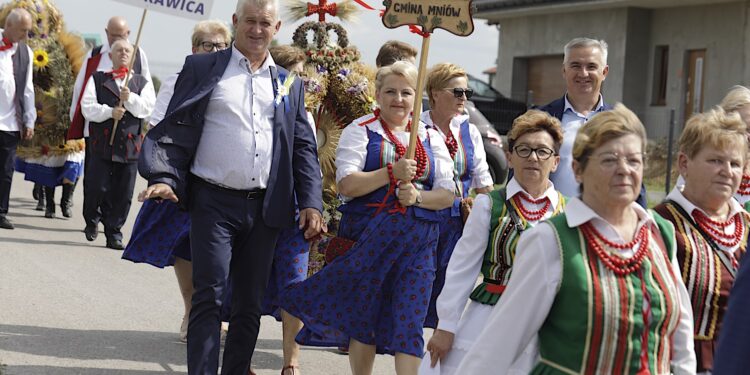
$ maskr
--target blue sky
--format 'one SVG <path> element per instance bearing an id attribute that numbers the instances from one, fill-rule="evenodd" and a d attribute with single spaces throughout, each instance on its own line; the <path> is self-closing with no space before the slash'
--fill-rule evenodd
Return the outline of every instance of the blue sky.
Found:
<path id="1" fill-rule="evenodd" d="M 190 53 L 190 37 L 195 21 L 149 11 L 142 35 L 141 45 L 148 55 L 153 74 L 162 78 L 167 75 L 179 71 L 185 56 Z M 461 65 L 471 74 L 479 78 L 485 79 L 481 72 L 495 64 L 498 42 L 498 32 L 495 26 L 487 26 L 486 21 L 475 19 L 475 33 L 467 37 L 457 37 L 443 30 L 436 30 L 432 37 L 428 61 L 428 66 L 441 62 L 451 62 Z M 68 30 L 83 33 L 99 33 L 104 39 L 104 28 L 109 17 L 120 14 L 127 19 L 132 30 L 131 41 L 135 43 L 135 37 L 142 12 L 141 9 L 111 0 L 51 0 L 63 14 Z M 420 49 L 421 45 L 421 37 L 411 33 L 404 27 L 397 29 L 388 29 L 383 26 L 376 11 L 367 11 L 363 9 L 359 14 L 357 24 L 343 23 L 348 32 L 351 44 L 355 45 L 361 52 L 363 61 L 374 66 L 374 60 L 380 45 L 387 40 L 396 39 L 409 43 Z M 230 23 L 236 4 L 236 0 L 214 0 L 211 18 L 222 20 Z M 291 23 L 284 20 L 277 38 L 280 43 L 291 43 L 294 30 L 302 21 Z M 382 2 L 378 0 L 363 0 L 376 9 L 382 8 Z M 282 8 L 285 1 L 281 0 Z"/>

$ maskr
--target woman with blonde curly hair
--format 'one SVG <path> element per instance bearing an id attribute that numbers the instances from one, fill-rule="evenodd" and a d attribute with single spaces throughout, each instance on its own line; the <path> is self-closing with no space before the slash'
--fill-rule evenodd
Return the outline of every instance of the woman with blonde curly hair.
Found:
<path id="1" fill-rule="evenodd" d="M 745 254 L 750 223 L 750 216 L 733 197 L 740 184 L 747 155 L 748 144 L 746 136 L 746 126 L 737 113 L 727 113 L 720 107 L 694 116 L 687 123 L 679 141 L 678 167 L 685 181 L 683 189 L 675 188 L 655 210 L 663 217 L 673 223 L 676 231 L 677 258 L 682 279 L 690 293 L 694 327 L 695 353 L 698 362 L 695 371 L 700 374 L 710 374 L 713 369 L 715 351 L 740 260 Z"/>
<path id="2" fill-rule="evenodd" d="M 728 113 L 736 112 L 747 126 L 750 127 L 750 89 L 744 86 L 736 85 L 730 89 L 720 104 L 721 108 Z M 743 173 L 742 181 L 739 188 L 734 196 L 742 206 L 750 201 L 750 164 L 746 163 Z"/>
<path id="3" fill-rule="evenodd" d="M 303 345 L 339 347 L 348 346 L 351 371 L 356 375 L 372 374 L 375 353 L 394 355 L 397 375 L 416 375 L 423 351 L 423 325 L 435 272 L 435 253 L 438 236 L 439 210 L 450 207 L 454 197 L 453 165 L 444 143 L 438 134 L 421 123 L 412 124 L 410 115 L 415 97 L 417 70 L 410 62 L 398 62 L 379 69 L 376 79 L 376 97 L 379 107 L 374 113 L 357 119 L 343 130 L 336 153 L 337 187 L 345 202 L 340 208 L 342 214 L 336 245 L 343 253 L 310 278 L 287 289 L 281 296 L 281 307 L 304 322 L 304 326 L 296 340 Z M 419 126 L 415 159 L 406 159 L 411 126 Z"/>

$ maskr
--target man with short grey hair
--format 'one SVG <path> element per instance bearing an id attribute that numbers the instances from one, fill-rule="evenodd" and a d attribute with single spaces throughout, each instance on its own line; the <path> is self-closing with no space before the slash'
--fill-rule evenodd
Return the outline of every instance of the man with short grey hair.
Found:
<path id="1" fill-rule="evenodd" d="M 563 134 L 563 142 L 560 149 L 560 163 L 556 172 L 552 173 L 550 177 L 556 189 L 569 197 L 575 197 L 579 195 L 578 186 L 572 167 L 572 154 L 573 144 L 577 133 L 581 126 L 594 115 L 599 112 L 611 109 L 605 102 L 601 92 L 602 85 L 607 76 L 609 69 L 607 62 L 607 45 L 605 41 L 586 38 L 576 38 L 565 44 L 562 73 L 566 83 L 566 92 L 564 96 L 540 108 L 560 120 L 562 124 Z"/>
<path id="2" fill-rule="evenodd" d="M 4 29 L 0 29 L 2 36 L 2 42 L 0 46 L 0 228 L 9 229 L 15 229 L 6 216 L 9 209 L 9 198 L 14 169 L 13 165 L 18 141 L 22 138 L 27 140 L 33 138 L 36 111 L 32 75 L 32 51 L 24 42 L 32 28 L 32 18 L 28 11 L 21 8 L 17 8 L 10 11 L 5 21 Z"/>
<path id="3" fill-rule="evenodd" d="M 138 199 L 169 199 L 186 207 L 190 215 L 190 238 L 194 291 L 188 329 L 188 374 L 217 374 L 220 346 L 220 312 L 230 276 L 232 288 L 230 326 L 223 355 L 222 374 L 248 374 L 260 326 L 261 304 L 271 270 L 275 245 L 280 229 L 292 227 L 295 222 L 295 196 L 299 209 L 299 226 L 309 241 L 322 231 L 322 185 L 315 138 L 306 116 L 303 83 L 274 63 L 267 49 L 281 25 L 276 0 L 240 0 L 232 19 L 237 38 L 231 48 L 213 53 L 188 55 L 175 85 L 174 92 L 164 119 L 147 134 L 139 169 L 149 185 Z"/>
<path id="4" fill-rule="evenodd" d="M 563 142 L 560 148 L 560 163 L 556 171 L 551 174 L 550 178 L 557 190 L 569 197 L 579 197 L 579 186 L 572 168 L 572 155 L 573 145 L 578 131 L 583 124 L 596 114 L 603 111 L 611 110 L 612 106 L 606 103 L 601 92 L 602 85 L 608 74 L 610 68 L 607 64 L 608 44 L 603 40 L 582 37 L 573 39 L 564 46 L 564 57 L 562 69 L 562 73 L 566 83 L 566 92 L 564 96 L 540 108 L 561 121 L 563 132 Z M 642 186 L 641 194 L 636 201 L 642 206 L 646 207 L 645 190 Z"/>
<path id="5" fill-rule="evenodd" d="M 126 20 L 120 16 L 114 16 L 109 19 L 105 28 L 105 33 L 107 38 L 106 43 L 95 47 L 90 51 L 76 78 L 74 85 L 69 113 L 71 122 L 67 135 L 67 139 L 77 139 L 84 138 L 86 142 L 84 166 L 84 192 L 91 181 L 87 176 L 95 173 L 90 170 L 91 164 L 90 160 L 91 154 L 89 150 L 92 146 L 89 141 L 89 123 L 83 116 L 80 102 L 87 83 L 92 75 L 98 71 L 107 72 L 112 70 L 113 63 L 110 57 L 111 46 L 118 40 L 128 40 L 131 31 Z M 94 241 L 98 235 L 98 227 L 103 211 L 109 209 L 99 207 L 100 202 L 95 202 L 84 194 L 84 212 L 95 212 L 85 220 L 84 234 L 88 241 Z M 147 80 L 151 82 L 151 77 L 148 63 L 145 52 L 140 48 L 135 53 L 135 59 L 131 73 L 140 75 Z M 68 207 L 72 198 L 74 185 L 63 185 L 63 201 L 68 201 Z"/>

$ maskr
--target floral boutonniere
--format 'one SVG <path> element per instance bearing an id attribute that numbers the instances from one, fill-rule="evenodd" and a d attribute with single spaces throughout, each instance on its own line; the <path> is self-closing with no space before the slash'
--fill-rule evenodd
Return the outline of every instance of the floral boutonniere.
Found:
<path id="1" fill-rule="evenodd" d="M 288 77 L 283 77 L 283 75 L 279 75 L 276 86 L 277 88 L 276 96 L 274 102 L 277 107 L 283 100 L 285 107 L 285 111 L 289 111 L 289 104 L 288 95 L 291 87 L 294 82 L 295 78 L 295 74 L 291 73 Z"/>

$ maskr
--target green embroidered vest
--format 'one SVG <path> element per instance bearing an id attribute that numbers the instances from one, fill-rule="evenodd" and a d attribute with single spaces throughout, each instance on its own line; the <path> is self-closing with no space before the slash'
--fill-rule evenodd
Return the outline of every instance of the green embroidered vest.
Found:
<path id="1" fill-rule="evenodd" d="M 618 276 L 604 265 L 594 251 L 588 247 L 585 239 L 578 228 L 568 228 L 565 213 L 548 220 L 556 233 L 562 264 L 561 280 L 556 297 L 545 322 L 539 331 L 540 361 L 534 369 L 532 374 L 635 374 L 640 370 L 644 327 L 642 281 L 649 296 L 651 311 L 648 328 L 647 351 L 650 374 L 669 374 L 672 348 L 671 337 L 679 321 L 680 313 L 676 283 L 680 282 L 673 272 L 670 260 L 675 250 L 673 225 L 654 214 L 659 231 L 651 230 L 649 236 L 649 253 L 645 256 L 640 270 L 623 276 Z M 665 243 L 669 256 L 661 247 L 661 243 Z"/>
<path id="2" fill-rule="evenodd" d="M 514 206 L 508 207 L 506 200 L 506 188 L 502 188 L 488 193 L 491 203 L 491 214 L 488 245 L 485 251 L 481 271 L 484 281 L 473 290 L 470 296 L 471 300 L 488 305 L 495 305 L 499 299 L 510 278 L 516 250 L 517 243 L 521 233 L 516 227 L 508 211 L 510 209 L 516 210 L 519 219 L 521 215 Z M 568 200 L 558 192 L 558 205 L 554 209 L 556 213 L 560 212 Z M 520 224 L 524 230 L 532 226 L 523 219 Z"/>

